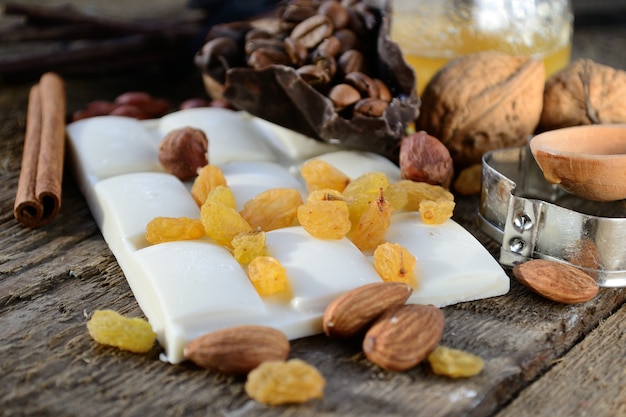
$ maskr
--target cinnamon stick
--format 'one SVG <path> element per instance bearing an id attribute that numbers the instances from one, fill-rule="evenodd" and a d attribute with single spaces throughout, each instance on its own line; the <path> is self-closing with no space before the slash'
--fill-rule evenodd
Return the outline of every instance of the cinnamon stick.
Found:
<path id="1" fill-rule="evenodd" d="M 14 207 L 14 215 L 17 220 L 26 227 L 37 228 L 49 223 L 57 214 L 61 205 L 61 189 L 64 161 L 66 100 L 63 81 L 56 73 L 44 73 L 37 84 L 30 89 L 22 163 Z"/>

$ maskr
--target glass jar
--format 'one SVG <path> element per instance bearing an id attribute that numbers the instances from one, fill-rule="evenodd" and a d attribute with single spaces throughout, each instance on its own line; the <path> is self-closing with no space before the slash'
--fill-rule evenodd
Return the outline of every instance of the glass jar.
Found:
<path id="1" fill-rule="evenodd" d="M 414 69 L 417 75 L 419 94 L 433 75 L 452 58 L 462 55 L 487 50 L 493 50 L 511 54 L 538 57 L 544 61 L 546 70 L 548 76 L 566 66 L 570 60 L 573 25 L 573 15 L 570 0 L 394 0 L 393 7 L 391 38 L 400 45 L 407 61 Z"/>

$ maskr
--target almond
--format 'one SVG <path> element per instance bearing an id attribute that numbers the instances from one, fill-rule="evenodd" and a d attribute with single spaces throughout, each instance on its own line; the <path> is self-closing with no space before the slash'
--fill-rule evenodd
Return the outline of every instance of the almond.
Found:
<path id="1" fill-rule="evenodd" d="M 596 281 L 588 274 L 575 267 L 559 262 L 540 259 L 535 259 L 516 265 L 513 269 L 513 274 L 518 281 L 539 295 L 545 298 L 559 303 L 572 304 L 585 302 L 594 298 L 599 291 L 599 287 Z"/>
<path id="2" fill-rule="evenodd" d="M 408 304 L 388 310 L 379 317 L 365 335 L 363 342 L 363 351 L 368 359 L 384 369 L 392 371 L 402 371 L 414 367 L 427 357 L 430 352 L 437 346 L 443 334 L 444 324 L 444 316 L 442 310 L 432 305 L 422 305 Z"/>
<path id="3" fill-rule="evenodd" d="M 349 338 L 364 332 L 366 326 L 382 314 L 385 310 L 405 304 L 412 292 L 412 288 L 407 284 L 399 282 L 381 282 L 361 286 L 345 293 L 329 304 L 325 311 L 323 318 L 323 330 L 328 337 Z"/>
<path id="4" fill-rule="evenodd" d="M 270 327 L 255 325 L 246 325 L 227 328 L 203 335 L 190 342 L 184 349 L 185 357 L 201 367 L 217 371 L 224 374 L 231 375 L 245 374 L 255 368 L 263 362 L 270 360 L 285 360 L 290 352 L 290 344 L 285 334 L 278 330 Z"/>

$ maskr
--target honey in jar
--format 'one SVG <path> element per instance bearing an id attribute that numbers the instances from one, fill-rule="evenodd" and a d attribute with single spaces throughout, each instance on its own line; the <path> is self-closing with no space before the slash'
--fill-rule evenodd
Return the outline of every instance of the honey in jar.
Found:
<path id="1" fill-rule="evenodd" d="M 419 95 L 433 75 L 451 59 L 458 56 L 481 51 L 492 50 L 511 54 L 536 57 L 544 61 L 547 76 L 565 67 L 570 60 L 573 20 L 571 5 L 568 0 L 394 0 L 393 7 L 391 38 L 401 46 L 406 60 L 416 71 Z"/>

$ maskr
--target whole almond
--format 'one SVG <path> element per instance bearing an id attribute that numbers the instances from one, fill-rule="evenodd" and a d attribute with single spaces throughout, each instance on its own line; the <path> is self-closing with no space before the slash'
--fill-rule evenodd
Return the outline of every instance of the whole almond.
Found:
<path id="1" fill-rule="evenodd" d="M 596 281 L 588 274 L 575 267 L 559 262 L 540 259 L 535 259 L 516 265 L 513 269 L 513 274 L 518 281 L 536 293 L 543 297 L 560 303 L 571 304 L 586 302 L 594 298 L 599 291 L 599 287 Z"/>
<path id="2" fill-rule="evenodd" d="M 370 361 L 387 370 L 394 371 L 403 371 L 414 367 L 427 357 L 430 352 L 437 346 L 443 334 L 444 324 L 444 316 L 442 310 L 432 305 L 423 305 L 409 304 L 388 310 L 379 317 L 365 335 L 362 346 L 365 355 Z"/>
<path id="3" fill-rule="evenodd" d="M 290 350 L 289 339 L 280 331 L 270 327 L 255 325 L 245 325 L 232 327 L 206 334 L 195 339 L 185 347 L 183 352 L 185 357 L 201 367 L 214 370 L 224 374 L 231 375 L 245 374 L 255 368 L 263 362 L 270 360 L 284 360 L 288 357 Z"/>
<path id="4" fill-rule="evenodd" d="M 363 333 L 366 327 L 386 310 L 405 304 L 412 292 L 412 288 L 407 284 L 399 282 L 381 282 L 361 286 L 345 293 L 329 304 L 325 311 L 323 318 L 323 330 L 328 337 L 349 338 Z"/>

